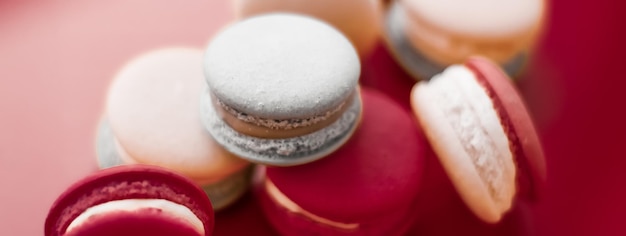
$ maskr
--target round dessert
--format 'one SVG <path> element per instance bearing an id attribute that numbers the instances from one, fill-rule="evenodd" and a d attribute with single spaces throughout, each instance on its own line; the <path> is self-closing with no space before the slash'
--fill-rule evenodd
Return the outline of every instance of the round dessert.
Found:
<path id="1" fill-rule="evenodd" d="M 471 210 L 481 219 L 490 223 L 498 222 L 505 213 L 510 210 L 515 195 L 526 196 L 530 199 L 536 199 L 544 185 L 546 176 L 544 155 L 532 121 L 518 93 L 505 73 L 495 64 L 486 58 L 472 57 L 463 65 L 454 65 L 449 67 L 442 73 L 434 77 L 428 82 L 420 82 L 414 86 L 411 99 L 413 109 L 443 167 L 461 197 Z"/>
<path id="2" fill-rule="evenodd" d="M 133 165 L 127 165 L 102 170 L 87 177 L 69 187 L 52 205 L 45 222 L 45 236 L 118 235 L 180 235 L 197 236 L 212 235 L 214 224 L 214 218 L 212 206 L 205 193 L 185 177 L 155 166 Z"/>
<path id="3" fill-rule="evenodd" d="M 421 185 L 424 161 L 425 139 L 412 118 L 410 112 L 401 108 L 385 96 L 377 92 L 363 88 L 363 116 L 362 123 L 351 139 L 337 151 L 326 158 L 310 164 L 290 167 L 267 167 L 265 179 L 255 187 L 261 206 L 269 221 L 282 235 L 404 235 L 413 222 L 416 216 L 414 205 Z"/>
<path id="4" fill-rule="evenodd" d="M 206 49 L 204 65 L 206 80 L 209 86 L 202 99 L 202 116 L 206 128 L 213 137 L 229 151 L 252 162 L 270 165 L 285 166 L 302 164 L 322 158 L 336 149 L 351 136 L 360 119 L 361 101 L 357 85 L 360 73 L 360 65 L 358 57 L 350 42 L 339 32 L 327 24 L 309 17 L 289 14 L 270 14 L 247 19 L 230 26 L 215 37 Z"/>
<path id="5" fill-rule="evenodd" d="M 490 58 L 503 67 L 509 75 L 515 75 L 520 72 L 532 47 L 537 39 L 544 21 L 546 4 L 544 0 L 535 0 L 508 2 L 493 0 L 467 1 L 451 0 L 436 1 L 417 0 L 400 0 L 391 4 L 385 20 L 384 32 L 386 44 L 400 65 L 417 79 L 427 79 L 440 72 L 447 66 L 457 63 L 461 63 L 472 55 L 480 55 Z"/>
<path id="6" fill-rule="evenodd" d="M 97 139 L 98 161 L 101 169 L 117 165 L 138 163 L 161 166 L 175 171 L 192 179 L 206 191 L 216 210 L 224 208 L 243 195 L 249 186 L 250 163 L 231 154 L 214 141 L 204 128 L 200 119 L 200 98 L 206 88 L 202 70 L 203 50 L 188 48 L 167 48 L 148 52 L 130 61 L 117 75 L 110 86 L 106 100 L 105 116 L 101 122 Z"/>
<path id="7" fill-rule="evenodd" d="M 324 21 L 334 26 L 340 31 L 352 42 L 361 58 L 367 56 L 378 41 L 381 27 L 379 22 L 380 6 L 380 1 L 346 0 L 339 1 L 331 0 L 317 0 L 313 1 L 307 0 L 236 0 L 235 10 L 238 18 L 243 19 L 256 15 L 277 12 L 289 12 L 311 16 Z"/>

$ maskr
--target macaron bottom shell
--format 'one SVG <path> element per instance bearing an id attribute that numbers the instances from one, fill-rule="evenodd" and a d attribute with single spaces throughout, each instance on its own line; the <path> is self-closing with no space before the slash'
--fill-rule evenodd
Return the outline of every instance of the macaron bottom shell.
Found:
<path id="1" fill-rule="evenodd" d="M 202 96 L 201 108 L 201 116 L 205 127 L 214 139 L 227 150 L 242 158 L 257 164 L 263 164 L 273 166 L 289 166 L 305 164 L 322 158 L 333 152 L 346 142 L 351 136 L 358 126 L 361 116 L 362 105 L 359 92 L 353 98 L 354 100 L 338 120 L 326 127 L 312 133 L 296 137 L 283 139 L 264 139 L 241 134 L 228 125 L 218 114 L 212 104 L 210 92 L 208 89 Z"/>
<path id="2" fill-rule="evenodd" d="M 429 59 L 418 49 L 412 46 L 404 32 L 405 21 L 406 19 L 399 3 L 394 1 L 390 6 L 385 18 L 383 28 L 385 43 L 398 63 L 416 80 L 427 80 L 444 70 L 449 65 L 441 65 Z M 528 57 L 528 53 L 521 52 L 502 65 L 505 72 L 513 78 L 521 72 L 526 64 Z"/>
<path id="3" fill-rule="evenodd" d="M 264 181 L 255 184 L 253 188 L 253 192 L 267 220 L 280 235 L 289 236 L 303 235 L 308 236 L 321 235 L 338 236 L 361 235 L 378 235 L 401 236 L 406 234 L 412 226 L 418 213 L 411 207 L 397 211 L 392 211 L 388 214 L 381 215 L 374 219 L 370 219 L 366 222 L 355 222 L 347 225 L 359 225 L 348 229 L 335 227 L 335 226 L 324 224 L 315 221 L 302 214 L 293 212 L 283 206 L 279 205 L 268 193 Z"/>
<path id="4" fill-rule="evenodd" d="M 215 211 L 221 210 L 231 205 L 244 195 L 250 185 L 250 178 L 252 170 L 252 164 L 217 182 L 208 184 L 199 185 L 209 198 Z M 96 140 L 97 160 L 100 169 L 108 168 L 121 165 L 136 164 L 135 162 L 130 163 L 122 157 L 116 144 L 115 138 L 108 122 L 104 118 L 99 125 Z M 165 165 L 163 168 L 167 168 Z"/>

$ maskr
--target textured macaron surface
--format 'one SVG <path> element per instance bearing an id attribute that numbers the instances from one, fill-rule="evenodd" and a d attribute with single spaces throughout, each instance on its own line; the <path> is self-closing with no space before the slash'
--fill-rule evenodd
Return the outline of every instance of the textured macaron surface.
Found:
<path id="1" fill-rule="evenodd" d="M 362 88 L 363 106 L 363 116 L 360 126 L 350 140 L 336 152 L 321 160 L 306 165 L 283 168 L 267 168 L 267 176 L 283 194 L 303 209 L 326 219 L 347 223 L 356 223 L 371 220 L 382 215 L 400 210 L 399 208 L 410 204 L 418 193 L 423 167 L 423 152 L 425 143 L 421 132 L 416 126 L 411 116 L 406 111 L 378 92 Z"/>
<path id="2" fill-rule="evenodd" d="M 517 166 L 518 173 L 517 177 L 518 189 L 520 194 L 534 199 L 538 198 L 545 186 L 546 176 L 545 156 L 532 119 L 521 97 L 511 82 L 502 70 L 501 70 L 489 60 L 481 57 L 473 57 L 467 61 L 466 66 L 476 74 L 478 80 L 484 87 L 486 92 L 492 99 L 494 106 L 501 119 L 501 123 L 507 133 L 509 144 Z"/>
<path id="3" fill-rule="evenodd" d="M 226 176 L 243 168 L 247 163 L 229 153 L 219 146 L 204 129 L 200 116 L 200 98 L 206 87 L 202 70 L 203 50 L 193 48 L 166 48 L 148 52 L 127 63 L 113 80 L 109 89 L 106 104 L 106 116 L 116 140 L 133 161 L 138 163 L 162 166 L 175 170 L 197 181 L 206 181 Z"/>
<path id="4" fill-rule="evenodd" d="M 429 24 L 446 31 L 460 34 L 476 36 L 489 36 L 498 37 L 527 31 L 537 24 L 541 18 L 544 10 L 544 0 L 507 1 L 493 0 L 464 1 L 462 0 L 440 0 L 436 1 L 422 0 L 402 0 L 401 2 L 411 14 L 423 20 Z"/>
<path id="5" fill-rule="evenodd" d="M 87 177 L 68 188 L 55 202 L 52 206 L 46 219 L 45 228 L 45 236 L 52 236 L 63 235 L 72 221 L 90 207 L 111 201 L 129 199 L 163 199 L 188 207 L 203 223 L 206 234 L 212 232 L 213 226 L 213 210 L 210 202 L 205 193 L 186 178 L 155 166 L 132 165 L 134 166 L 121 166 L 105 169 Z"/>
<path id="6" fill-rule="evenodd" d="M 346 38 L 334 28 L 323 22 L 312 18 L 290 14 L 270 14 L 250 18 L 230 26 L 217 35 L 209 44 L 205 54 L 204 71 L 211 93 L 221 102 L 230 108 L 247 115 L 271 119 L 283 119 L 306 118 L 322 115 L 342 104 L 354 92 L 360 73 L 360 63 L 354 48 Z"/>

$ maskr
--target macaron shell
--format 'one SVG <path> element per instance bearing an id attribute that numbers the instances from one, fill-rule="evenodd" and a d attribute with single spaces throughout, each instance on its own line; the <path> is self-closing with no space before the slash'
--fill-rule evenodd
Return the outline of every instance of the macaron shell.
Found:
<path id="1" fill-rule="evenodd" d="M 499 209 L 490 195 L 486 185 L 482 181 L 468 154 L 462 145 L 453 128 L 447 121 L 445 116 L 439 107 L 433 101 L 434 97 L 425 83 L 417 83 L 414 88 L 411 95 L 411 104 L 421 126 L 433 149 L 438 156 L 441 163 L 460 196 L 471 210 L 480 218 L 487 222 L 494 223 L 500 220 L 503 212 Z"/>
<path id="2" fill-rule="evenodd" d="M 362 58 L 369 55 L 380 34 L 380 30 L 379 17 L 381 5 L 380 1 L 360 0 L 344 0 L 340 1 L 332 0 L 317 0 L 313 1 L 307 0 L 237 0 L 235 7 L 238 18 L 242 19 L 248 17 L 255 15 L 273 12 L 290 12 L 312 16 L 328 22 L 342 32 L 354 45 Z"/>
<path id="3" fill-rule="evenodd" d="M 195 207 L 189 209 L 196 214 L 204 224 L 205 232 L 212 232 L 214 225 L 213 209 L 206 193 L 187 178 L 160 167 L 143 165 L 123 165 L 101 170 L 82 179 L 76 182 L 65 190 L 52 205 L 45 222 L 45 236 L 58 236 L 58 230 L 62 231 L 65 229 L 57 229 L 59 223 L 58 221 L 67 216 L 63 214 L 67 208 L 72 207 L 87 194 L 115 182 L 152 181 L 150 182 L 160 183 L 173 189 L 178 193 L 184 194 L 185 198 L 194 203 Z M 111 195 L 104 194 L 96 197 L 102 198 L 93 203 L 93 205 L 112 200 L 120 200 L 118 199 L 110 199 L 116 197 Z M 145 198 L 145 196 L 141 197 L 143 191 L 140 190 L 128 193 L 127 198 L 131 195 L 136 195 L 141 198 Z M 180 199 L 173 202 L 181 204 L 185 199 Z M 204 216 L 198 215 L 200 211 Z M 69 221 L 66 225 L 60 227 L 67 227 Z"/>
<path id="4" fill-rule="evenodd" d="M 382 94 L 362 87 L 363 109 L 363 117 L 359 127 L 351 139 L 341 148 L 334 153 L 323 159 L 306 165 L 283 168 L 267 168 L 267 177 L 288 197 L 302 208 L 316 215 L 339 222 L 352 222 L 370 219 L 401 210 L 397 208 L 408 206 L 418 193 L 423 169 L 423 152 L 425 144 L 422 133 L 416 126 L 410 114 Z"/>
<path id="5" fill-rule="evenodd" d="M 178 235 L 183 236 L 195 236 L 212 235 L 209 233 L 201 234 L 187 223 L 186 220 L 178 218 L 165 214 L 158 209 L 148 208 L 133 212 L 126 212 L 122 211 L 114 213 L 109 213 L 105 215 L 98 215 L 91 217 L 88 221 L 73 229 L 68 233 L 63 236 L 104 236 L 115 235 L 124 236 L 139 235 L 162 236 Z"/>
<path id="6" fill-rule="evenodd" d="M 329 111 L 336 108 L 350 98 L 356 88 L 360 74 L 360 63 L 356 51 L 348 40 L 337 30 L 323 21 L 302 15 L 280 13 L 252 17 L 236 23 L 227 28 L 214 37 L 206 50 L 204 64 L 205 77 L 212 94 L 225 105 L 237 111 L 254 117 L 266 119 L 304 119 L 325 114 Z"/>
<path id="7" fill-rule="evenodd" d="M 517 135 L 518 141 L 525 156 L 524 160 L 516 156 L 515 159 L 518 169 L 518 183 L 519 189 L 522 195 L 528 197 L 532 200 L 539 198 L 545 189 L 546 179 L 546 164 L 542 146 L 532 120 L 524 102 L 512 83 L 501 69 L 495 65 L 488 59 L 481 57 L 472 57 L 466 63 L 467 67 L 483 75 L 483 77 L 493 89 L 496 97 L 500 100 L 503 109 L 508 115 L 508 117 Z"/>
<path id="8" fill-rule="evenodd" d="M 112 83 L 108 93 L 106 108 L 106 116 L 115 137 L 124 151 L 137 163 L 162 166 L 176 171 L 199 182 L 216 181 L 246 167 L 248 163 L 236 157 L 218 145 L 204 129 L 199 115 L 200 96 L 206 89 L 202 70 L 203 50 L 193 48 L 165 48 L 148 52 L 130 61 L 118 74 Z"/>

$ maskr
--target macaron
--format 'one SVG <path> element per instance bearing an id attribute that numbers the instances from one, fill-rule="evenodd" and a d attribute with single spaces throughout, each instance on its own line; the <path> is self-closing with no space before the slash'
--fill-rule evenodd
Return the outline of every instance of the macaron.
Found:
<path id="1" fill-rule="evenodd" d="M 221 209 L 233 203 L 248 189 L 251 167 L 250 163 L 230 153 L 213 140 L 203 127 L 200 117 L 200 99 L 206 88 L 202 70 L 203 50 L 194 48 L 174 47 L 149 51 L 129 61 L 114 78 L 108 90 L 103 118 L 100 124 L 97 140 L 98 161 L 101 169 L 117 165 L 134 163 L 155 165 L 170 169 L 190 178 L 207 192 L 216 210 Z"/>
<path id="2" fill-rule="evenodd" d="M 427 79 L 440 72 L 450 65 L 464 62 L 470 55 L 481 55 L 491 59 L 503 67 L 506 72 L 512 76 L 518 74 L 522 69 L 540 33 L 545 18 L 546 4 L 544 0 L 535 0 L 508 2 L 492 0 L 469 1 L 453 0 L 436 1 L 418 0 L 400 0 L 392 3 L 385 18 L 384 37 L 387 45 L 399 64 L 417 79 Z"/>
<path id="3" fill-rule="evenodd" d="M 267 167 L 265 178 L 260 184 L 254 187 L 263 210 L 269 221 L 281 235 L 404 235 L 413 222 L 418 212 L 414 211 L 415 200 L 419 193 L 423 174 L 425 141 L 422 133 L 413 120 L 410 111 L 403 109 L 381 93 L 362 87 L 363 103 L 363 116 L 361 125 L 349 141 L 338 150 L 326 158 L 306 165 L 287 167 Z"/>
<path id="4" fill-rule="evenodd" d="M 412 108 L 428 139 L 452 183 L 463 200 L 476 216 L 488 223 L 496 223 L 512 208 L 514 197 L 523 196 L 531 200 L 537 199 L 545 185 L 546 173 L 544 154 L 533 122 L 521 98 L 507 75 L 493 62 L 483 57 L 472 57 L 463 64 L 451 66 L 430 80 L 417 83 L 412 90 L 411 99 Z"/>
<path id="5" fill-rule="evenodd" d="M 306 16 L 290 14 L 268 14 L 247 19 L 229 26 L 213 38 L 205 52 L 204 69 L 208 87 L 202 98 L 202 115 L 205 126 L 214 139 L 229 151 L 251 162 L 276 166 L 299 165 L 317 160 L 331 153 L 348 140 L 357 126 L 361 112 L 361 101 L 357 86 L 360 73 L 360 63 L 355 49 L 341 33 L 326 23 Z"/>
<path id="6" fill-rule="evenodd" d="M 281 12 L 288 12 L 306 15 L 322 20 L 335 27 L 347 37 L 352 42 L 361 58 L 368 56 L 372 49 L 379 40 L 381 32 L 380 16 L 381 12 L 381 2 L 377 1 L 349 0 L 336 1 L 332 0 L 318 0 L 314 1 L 304 0 L 235 0 L 235 7 L 236 14 L 239 19 L 243 19 L 262 14 Z"/>
<path id="7" fill-rule="evenodd" d="M 59 196 L 49 211 L 45 223 L 45 236 L 118 235 L 181 235 L 197 236 L 212 235 L 214 224 L 214 218 L 212 206 L 205 193 L 188 179 L 165 169 L 154 166 L 134 165 L 128 165 L 111 168 L 97 172 L 75 183 Z"/>

